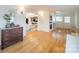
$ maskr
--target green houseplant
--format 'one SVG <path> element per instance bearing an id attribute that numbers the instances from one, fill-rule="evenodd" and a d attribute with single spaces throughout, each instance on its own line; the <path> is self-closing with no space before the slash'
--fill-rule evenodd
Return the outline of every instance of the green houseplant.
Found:
<path id="1" fill-rule="evenodd" d="M 6 20 L 7 24 L 9 24 L 11 19 L 11 15 L 9 14 L 4 14 L 3 18 Z"/>
<path id="2" fill-rule="evenodd" d="M 11 18 L 12 17 L 12 13 L 6 13 L 8 14 L 4 14 L 3 18 L 4 18 L 5 21 L 6 19 L 6 27 L 9 27 Z"/>

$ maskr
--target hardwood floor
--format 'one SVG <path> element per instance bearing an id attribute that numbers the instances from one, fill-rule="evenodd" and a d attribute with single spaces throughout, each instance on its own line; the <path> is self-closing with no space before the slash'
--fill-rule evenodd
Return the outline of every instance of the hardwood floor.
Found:
<path id="1" fill-rule="evenodd" d="M 36 31 L 28 32 L 24 38 L 24 40 L 17 43 L 11 46 L 4 49 L 5 50 L 0 50 L 1 53 L 64 53 L 65 52 L 66 40 L 66 34 L 69 33 L 67 34 L 77 33 L 75 31 L 68 29 L 63 29 L 59 28 L 61 29 L 56 29 L 51 32 L 42 32 Z"/>
<path id="2" fill-rule="evenodd" d="M 26 36 L 22 42 L 19 42 L 9 47 L 4 49 L 5 50 L 0 50 L 0 52 L 5 53 L 24 53 L 29 52 L 34 53 L 32 52 L 37 53 L 46 53 L 51 52 L 49 53 L 56 52 L 54 53 L 59 52 L 65 52 L 65 35 L 61 34 L 62 33 L 52 32 L 54 33 L 50 32 L 41 32 L 35 31 L 33 32 L 28 32 L 26 35 Z"/>

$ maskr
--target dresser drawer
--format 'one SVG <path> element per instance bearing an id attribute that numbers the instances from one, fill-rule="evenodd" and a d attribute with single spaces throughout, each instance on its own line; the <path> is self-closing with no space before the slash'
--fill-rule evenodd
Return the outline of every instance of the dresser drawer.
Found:
<path id="1" fill-rule="evenodd" d="M 3 30 L 3 33 L 9 33 L 11 31 L 7 29 L 8 30 Z"/>
<path id="2" fill-rule="evenodd" d="M 3 49 L 11 45 L 23 40 L 23 27 L 16 27 L 18 28 L 13 28 L 2 30 L 2 41 L 1 39 L 2 47 L 1 45 L 2 49 Z"/>

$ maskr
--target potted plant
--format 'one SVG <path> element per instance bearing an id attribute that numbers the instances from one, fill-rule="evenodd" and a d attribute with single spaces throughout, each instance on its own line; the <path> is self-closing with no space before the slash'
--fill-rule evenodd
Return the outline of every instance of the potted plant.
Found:
<path id="1" fill-rule="evenodd" d="M 3 19 L 4 17 L 4 21 L 5 19 L 7 23 L 6 22 L 6 26 L 7 28 L 10 24 L 11 16 L 12 16 L 10 12 L 9 14 L 4 14 Z"/>

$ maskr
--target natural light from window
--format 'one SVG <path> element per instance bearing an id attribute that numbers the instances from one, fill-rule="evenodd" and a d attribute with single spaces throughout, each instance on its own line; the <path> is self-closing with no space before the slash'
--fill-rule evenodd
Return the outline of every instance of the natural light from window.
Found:
<path id="1" fill-rule="evenodd" d="M 70 23 L 70 16 L 65 16 L 64 19 L 64 23 Z"/>
<path id="2" fill-rule="evenodd" d="M 61 16 L 57 16 L 56 18 L 56 22 L 62 22 L 63 21 L 63 17 Z"/>

